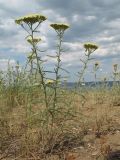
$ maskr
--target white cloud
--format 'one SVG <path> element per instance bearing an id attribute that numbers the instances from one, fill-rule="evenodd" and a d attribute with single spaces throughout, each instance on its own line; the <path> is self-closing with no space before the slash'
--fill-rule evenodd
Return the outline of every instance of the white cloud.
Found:
<path id="1" fill-rule="evenodd" d="M 64 43 L 65 47 L 66 48 L 67 48 L 72 51 L 79 51 L 83 50 L 83 44 L 79 42 L 72 42 L 74 43 L 70 42 L 66 42 Z"/>
<path id="2" fill-rule="evenodd" d="M 15 0 L 10 0 L 12 1 L 6 0 L 0 0 L 1 11 L 2 15 L 7 16 L 5 17 L 10 17 L 12 15 L 14 17 L 18 16 L 14 14 L 18 14 L 19 15 L 23 13 L 23 15 L 28 13 L 35 12 L 37 8 L 37 5 L 35 1 L 33 0 L 28 1 L 30 2 L 23 0 L 19 0 L 21 1 Z M 9 13 L 10 14 L 7 14 L 7 10 Z"/>
<path id="3" fill-rule="evenodd" d="M 91 21 L 96 19 L 96 16 L 86 16 L 85 19 Z"/>

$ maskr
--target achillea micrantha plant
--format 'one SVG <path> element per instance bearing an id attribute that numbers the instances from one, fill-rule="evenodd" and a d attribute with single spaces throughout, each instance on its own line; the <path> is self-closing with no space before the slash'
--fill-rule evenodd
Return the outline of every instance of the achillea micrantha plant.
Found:
<path id="1" fill-rule="evenodd" d="M 40 82 L 42 86 L 44 94 L 44 99 L 46 107 L 47 109 L 48 107 L 47 94 L 45 80 L 45 73 L 43 69 L 42 64 L 44 62 L 41 58 L 40 53 L 40 51 L 37 45 L 38 45 L 38 44 L 41 40 L 41 38 L 37 37 L 34 36 L 35 33 L 39 32 L 38 29 L 41 23 L 47 19 L 45 16 L 38 14 L 32 14 L 22 17 L 19 18 L 15 20 L 16 24 L 21 25 L 22 28 L 28 33 L 27 40 L 32 47 L 32 51 L 30 55 L 28 57 L 28 62 L 32 63 L 31 64 L 31 67 L 33 67 L 33 60 L 37 61 L 36 62 L 35 65 L 36 63 L 36 70 L 38 70 L 38 74 L 39 72 L 41 79 L 40 77 Z"/>
<path id="2" fill-rule="evenodd" d="M 24 25 L 24 23 L 25 23 L 30 26 L 31 25 L 35 24 L 36 23 L 40 24 L 41 23 L 47 19 L 45 16 L 38 14 L 30 14 L 19 18 L 15 20 L 16 23 L 20 25 Z"/>
<path id="3" fill-rule="evenodd" d="M 55 58 L 56 56 L 57 62 L 55 70 L 54 68 L 55 74 L 55 78 L 54 83 L 55 81 L 54 86 L 54 96 L 53 103 L 53 107 L 56 108 L 57 102 L 57 98 L 59 93 L 57 91 L 59 87 L 59 84 L 61 80 L 60 70 L 64 70 L 65 71 L 62 67 L 61 62 L 61 57 L 63 50 L 62 45 L 63 41 L 64 33 L 69 27 L 69 25 L 67 24 L 56 23 L 49 25 L 56 31 L 58 40 L 56 55 Z"/>
<path id="4" fill-rule="evenodd" d="M 85 52 L 87 52 L 87 55 L 89 55 L 94 52 L 94 51 L 98 49 L 98 46 L 96 44 L 92 43 L 86 43 L 84 44 Z"/>
<path id="5" fill-rule="evenodd" d="M 81 72 L 77 73 L 79 74 L 78 86 L 80 86 L 83 80 L 83 77 L 86 70 L 88 66 L 89 61 L 92 60 L 91 55 L 94 51 L 98 49 L 98 46 L 96 44 L 92 43 L 85 43 L 84 46 L 85 51 L 85 55 L 86 59 L 84 60 L 80 59 L 80 60 L 83 64 L 83 68 L 82 68 Z"/>
<path id="6" fill-rule="evenodd" d="M 99 70 L 100 64 L 99 62 L 95 62 L 93 67 L 93 71 L 94 75 L 95 84 L 96 86 L 97 76 L 97 71 Z"/>

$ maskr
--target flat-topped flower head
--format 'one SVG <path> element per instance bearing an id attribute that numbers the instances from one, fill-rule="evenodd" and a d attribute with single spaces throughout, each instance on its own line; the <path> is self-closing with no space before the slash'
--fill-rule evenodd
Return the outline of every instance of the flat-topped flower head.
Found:
<path id="1" fill-rule="evenodd" d="M 46 84 L 50 85 L 55 83 L 55 81 L 53 80 L 48 80 L 47 79 Z"/>
<path id="2" fill-rule="evenodd" d="M 41 41 L 41 38 L 36 37 L 32 39 L 32 37 L 28 37 L 27 40 L 30 44 L 36 44 Z"/>
<path id="3" fill-rule="evenodd" d="M 28 23 L 33 24 L 37 22 L 41 23 L 42 22 L 46 20 L 47 18 L 45 16 L 38 14 L 30 14 L 19 18 L 15 20 L 15 23 L 22 25 L 20 24 L 25 23 L 30 24 Z"/>
<path id="4" fill-rule="evenodd" d="M 100 63 L 99 62 L 95 62 L 94 65 L 94 70 L 97 71 L 99 69 L 100 65 Z"/>
<path id="5" fill-rule="evenodd" d="M 60 23 L 62 24 L 58 23 L 53 23 L 55 24 L 51 24 L 50 26 L 57 31 L 64 31 L 69 28 L 69 25 L 68 24 L 64 24 Z"/>
<path id="6" fill-rule="evenodd" d="M 95 62 L 95 67 L 98 67 L 99 66 L 99 62 Z"/>
<path id="7" fill-rule="evenodd" d="M 87 53 L 87 50 L 90 54 L 91 53 L 98 49 L 98 46 L 96 44 L 92 43 L 86 43 L 85 42 L 84 47 Z"/>

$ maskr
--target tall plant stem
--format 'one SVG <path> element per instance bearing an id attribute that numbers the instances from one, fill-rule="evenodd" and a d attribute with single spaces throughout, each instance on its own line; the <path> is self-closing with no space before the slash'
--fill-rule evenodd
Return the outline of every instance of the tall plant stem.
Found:
<path id="1" fill-rule="evenodd" d="M 45 101 L 46 108 L 48 108 L 48 104 L 47 97 L 46 85 L 44 81 L 44 74 L 40 65 L 39 60 L 38 54 L 37 51 L 36 44 L 34 42 L 34 35 L 35 29 L 34 31 L 31 24 L 31 28 L 30 26 L 31 30 L 31 36 L 33 43 L 32 42 L 33 51 L 36 57 L 37 65 L 38 70 L 41 77 L 41 82 L 43 89 Z"/>
<path id="2" fill-rule="evenodd" d="M 78 82 L 78 87 L 80 87 L 82 79 L 84 75 L 88 65 L 88 63 L 90 59 L 90 54 L 88 54 L 87 57 L 88 58 L 84 61 L 82 61 L 84 64 L 83 68 L 80 74 L 80 76 Z"/>
<path id="3" fill-rule="evenodd" d="M 55 82 L 54 93 L 53 106 L 55 109 L 57 102 L 57 90 L 60 77 L 59 74 L 60 66 L 61 58 L 60 60 L 61 56 L 62 47 L 61 49 L 62 45 L 63 33 L 62 30 L 59 34 L 57 31 L 58 35 L 58 44 L 57 49 L 58 47 L 57 56 L 57 62 L 55 70 Z"/>

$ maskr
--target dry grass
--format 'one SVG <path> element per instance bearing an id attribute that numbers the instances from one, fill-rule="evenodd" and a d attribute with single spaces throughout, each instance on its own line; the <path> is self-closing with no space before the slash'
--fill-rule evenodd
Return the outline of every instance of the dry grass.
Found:
<path id="1" fill-rule="evenodd" d="M 37 87 L 30 92 L 24 89 L 25 92 L 21 91 L 16 95 L 11 94 L 12 100 L 12 104 L 9 105 L 8 100 L 10 99 L 10 95 L 5 93 L 2 96 L 0 100 L 0 106 L 1 110 L 0 119 L 0 159 L 6 160 L 39 159 L 43 159 L 47 160 L 54 159 L 75 160 L 79 159 L 86 160 L 92 160 L 103 157 L 105 158 L 109 155 L 114 151 L 120 151 L 120 107 L 119 103 L 120 93 L 118 96 L 118 88 L 114 89 L 114 96 L 113 94 L 113 90 L 107 90 L 103 94 L 103 91 L 99 90 L 90 90 L 84 93 L 85 99 L 79 95 L 75 95 L 70 91 L 65 91 L 64 98 L 64 102 L 60 101 L 58 110 L 56 112 L 53 123 L 51 123 L 51 119 L 48 118 L 49 114 L 44 107 L 42 100 L 42 94 Z"/>

